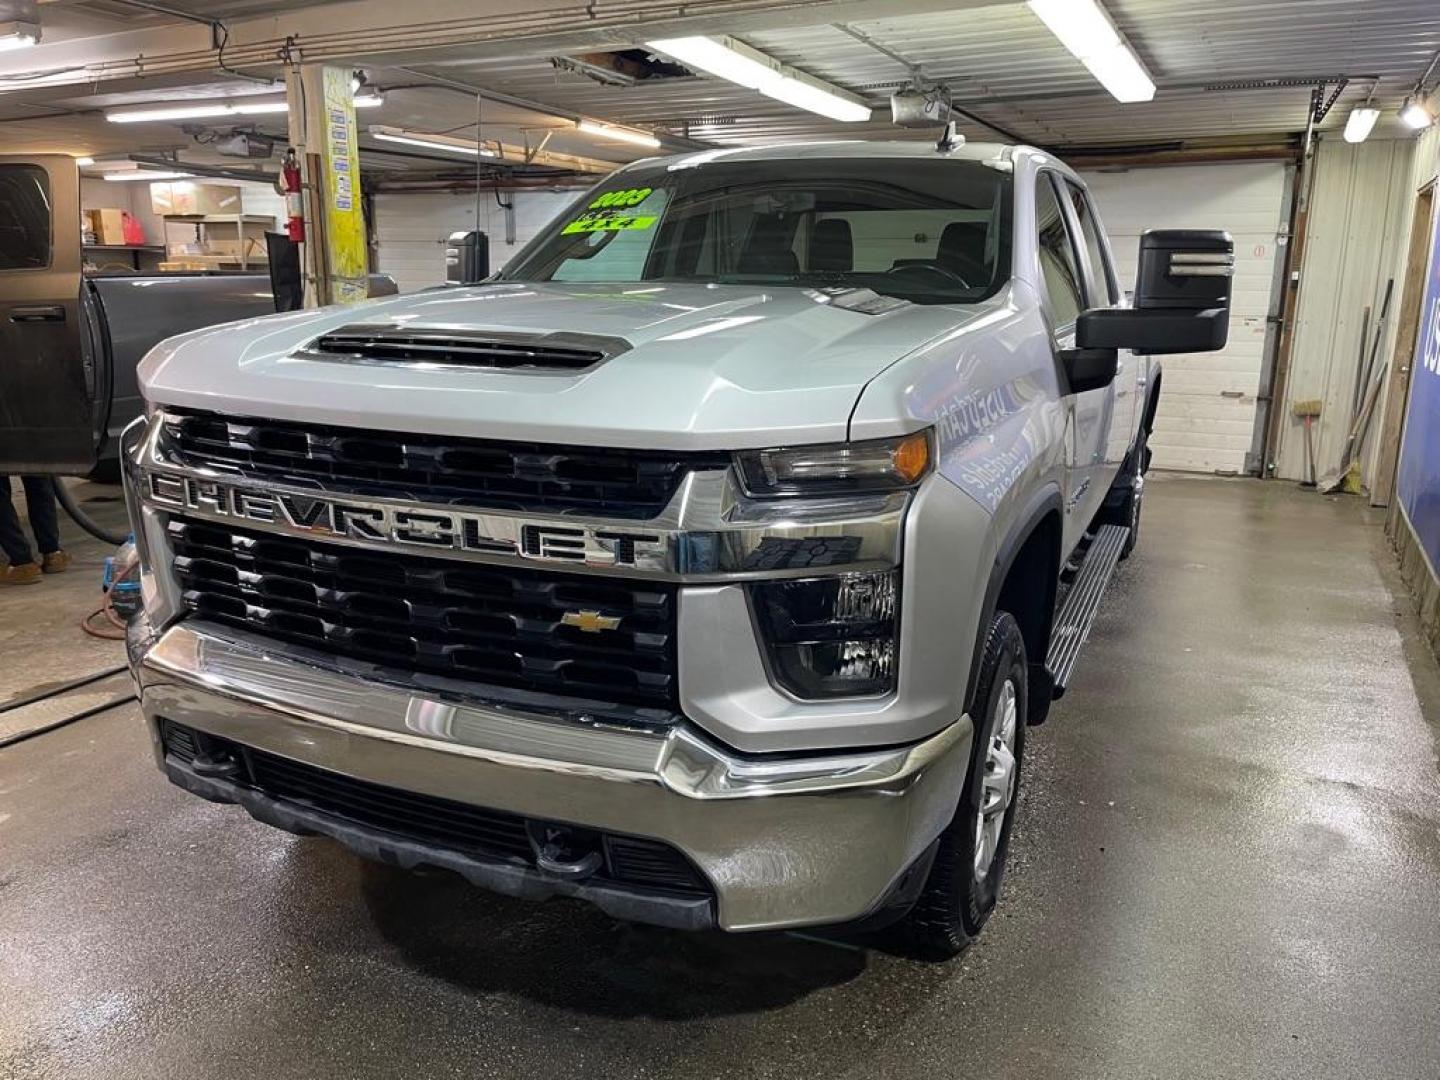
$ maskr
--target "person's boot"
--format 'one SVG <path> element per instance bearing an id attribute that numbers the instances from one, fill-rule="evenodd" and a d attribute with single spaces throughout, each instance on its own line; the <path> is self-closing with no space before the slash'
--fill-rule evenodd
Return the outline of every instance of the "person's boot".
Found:
<path id="1" fill-rule="evenodd" d="M 32 562 L 18 565 L 8 565 L 0 570 L 0 586 L 36 583 L 41 580 L 43 571 L 39 563 Z"/>
<path id="2" fill-rule="evenodd" d="M 43 573 L 48 574 L 62 573 L 69 568 L 71 560 L 70 555 L 62 549 L 52 552 L 43 554 L 41 565 Z"/>

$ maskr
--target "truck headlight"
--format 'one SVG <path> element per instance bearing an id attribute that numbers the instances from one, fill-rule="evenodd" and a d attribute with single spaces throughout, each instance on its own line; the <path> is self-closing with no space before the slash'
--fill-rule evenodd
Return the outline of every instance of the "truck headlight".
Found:
<path id="1" fill-rule="evenodd" d="M 900 437 L 849 443 L 738 452 L 735 457 L 746 492 L 753 496 L 850 494 L 896 490 L 914 486 L 933 468 L 930 432 L 924 431 Z"/>
<path id="2" fill-rule="evenodd" d="M 800 698 L 815 699 L 879 695 L 894 690 L 898 657 L 899 570 L 808 579 L 770 581 L 750 584 L 752 603 L 768 650 L 773 677 L 782 687 Z"/>

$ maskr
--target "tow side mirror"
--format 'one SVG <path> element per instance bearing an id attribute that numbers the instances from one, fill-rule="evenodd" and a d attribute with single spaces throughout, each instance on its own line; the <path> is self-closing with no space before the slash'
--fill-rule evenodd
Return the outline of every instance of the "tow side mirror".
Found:
<path id="1" fill-rule="evenodd" d="M 1217 351 L 1225 346 L 1228 336 L 1231 283 L 1234 261 L 1231 236 L 1222 231 L 1196 230 L 1150 230 L 1141 236 L 1134 305 L 1128 309 L 1095 309 L 1082 313 L 1076 325 L 1076 346 L 1083 349 L 1123 348 L 1146 354 L 1157 354 Z"/>

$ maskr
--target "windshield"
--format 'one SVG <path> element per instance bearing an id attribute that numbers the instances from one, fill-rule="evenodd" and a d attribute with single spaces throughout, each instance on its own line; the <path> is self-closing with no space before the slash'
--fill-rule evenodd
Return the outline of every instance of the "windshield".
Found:
<path id="1" fill-rule="evenodd" d="M 973 303 L 995 293 L 1010 275 L 1010 176 L 978 162 L 895 158 L 715 161 L 698 165 L 642 166 L 614 174 L 554 220 L 501 275 L 502 280 L 610 283 L 677 282 L 865 288 L 918 303 Z"/>

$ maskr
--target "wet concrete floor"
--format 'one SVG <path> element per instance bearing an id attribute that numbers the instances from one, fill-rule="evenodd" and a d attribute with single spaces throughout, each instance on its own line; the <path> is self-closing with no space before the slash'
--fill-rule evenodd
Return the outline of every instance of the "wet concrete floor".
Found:
<path id="1" fill-rule="evenodd" d="M 1013 860 L 1000 907 L 980 943 L 945 966 L 795 937 L 692 936 L 616 923 L 572 901 L 532 906 L 479 893 L 459 881 L 367 864 L 327 840 L 293 838 L 170 788 L 155 769 L 133 705 L 0 749 L 0 1078 L 416 1077 L 1009 1077 L 1074 1079 L 1112 1077 L 1440 1077 L 1440 799 L 1434 735 L 1440 711 L 1440 677 L 1418 641 L 1375 517 L 1352 499 L 1327 499 L 1281 484 L 1158 476 L 1148 489 L 1142 542 L 1108 595 L 1072 690 L 1031 738 Z M 4 696 L 115 663 L 114 653 L 82 639 L 73 621 L 94 603 L 94 581 L 80 574 L 0 596 Z M 88 576 L 104 549 L 76 541 Z"/>

